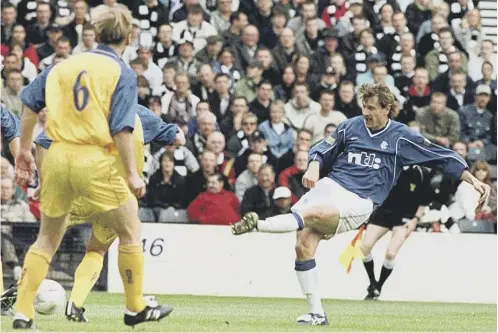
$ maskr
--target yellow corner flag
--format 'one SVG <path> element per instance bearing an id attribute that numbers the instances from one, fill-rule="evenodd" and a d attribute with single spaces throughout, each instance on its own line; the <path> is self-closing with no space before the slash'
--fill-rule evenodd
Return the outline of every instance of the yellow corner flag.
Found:
<path id="1" fill-rule="evenodd" d="M 351 271 L 352 263 L 355 258 L 365 259 L 365 257 L 360 248 L 362 234 L 365 230 L 365 226 L 362 226 L 357 234 L 353 239 L 348 245 L 339 258 L 340 263 L 341 263 L 348 273 Z"/>

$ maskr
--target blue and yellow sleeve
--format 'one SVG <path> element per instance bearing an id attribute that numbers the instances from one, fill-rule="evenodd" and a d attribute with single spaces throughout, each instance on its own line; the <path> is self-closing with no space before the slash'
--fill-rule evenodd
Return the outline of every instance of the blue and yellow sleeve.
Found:
<path id="1" fill-rule="evenodd" d="M 153 141 L 159 144 L 164 145 L 171 145 L 174 141 L 179 130 L 177 124 L 167 124 L 163 122 L 161 118 L 156 115 L 148 109 L 140 105 L 137 105 L 137 113 L 142 123 L 144 138 L 144 144 L 148 144 Z"/>
<path id="2" fill-rule="evenodd" d="M 41 73 L 27 86 L 23 90 L 20 95 L 20 99 L 22 103 L 32 110 L 37 113 L 42 110 L 46 106 L 45 99 L 45 93 L 46 83 L 48 75 L 51 70 L 55 65 L 50 65 Z"/>
<path id="3" fill-rule="evenodd" d="M 7 110 L 3 104 L 1 106 L 1 130 L 3 138 L 8 142 L 10 142 L 15 138 L 20 136 L 20 121 L 18 117 L 8 110 Z"/>
<path id="4" fill-rule="evenodd" d="M 109 119 L 109 127 L 112 136 L 125 129 L 133 130 L 135 125 L 136 108 L 135 107 L 138 103 L 137 77 L 133 70 L 122 63 L 121 66 L 121 74 L 117 85 L 112 96 Z"/>

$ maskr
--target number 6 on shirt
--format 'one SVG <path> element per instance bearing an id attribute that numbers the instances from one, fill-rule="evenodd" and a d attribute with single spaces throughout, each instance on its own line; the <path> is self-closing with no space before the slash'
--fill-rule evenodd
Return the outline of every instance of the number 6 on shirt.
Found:
<path id="1" fill-rule="evenodd" d="M 79 73 L 73 86 L 73 101 L 76 109 L 80 112 L 84 110 L 88 103 L 89 93 L 88 89 L 86 87 L 82 86 L 81 85 L 81 80 L 83 76 L 83 75 L 87 75 L 87 71 L 83 71 Z"/>

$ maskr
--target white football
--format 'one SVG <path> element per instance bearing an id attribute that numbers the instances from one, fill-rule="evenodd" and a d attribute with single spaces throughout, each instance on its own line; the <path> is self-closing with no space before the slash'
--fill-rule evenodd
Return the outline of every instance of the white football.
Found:
<path id="1" fill-rule="evenodd" d="M 35 300 L 34 304 L 36 312 L 43 315 L 51 315 L 57 312 L 62 312 L 65 306 L 66 300 L 66 294 L 65 290 L 61 284 L 53 280 L 45 279 L 41 284 L 38 290 Z"/>

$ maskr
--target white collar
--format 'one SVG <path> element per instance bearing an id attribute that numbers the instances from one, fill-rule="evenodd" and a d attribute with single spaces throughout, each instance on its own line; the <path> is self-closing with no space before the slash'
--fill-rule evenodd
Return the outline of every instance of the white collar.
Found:
<path id="1" fill-rule="evenodd" d="M 363 122 L 366 129 L 370 137 L 375 137 L 385 132 L 389 127 L 391 123 L 391 119 L 388 119 L 388 121 L 385 127 L 381 131 L 374 133 L 372 133 L 368 127 L 366 125 L 365 121 Z"/>

